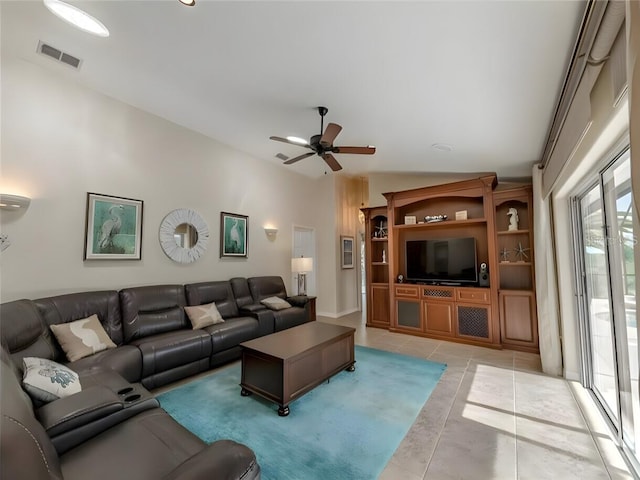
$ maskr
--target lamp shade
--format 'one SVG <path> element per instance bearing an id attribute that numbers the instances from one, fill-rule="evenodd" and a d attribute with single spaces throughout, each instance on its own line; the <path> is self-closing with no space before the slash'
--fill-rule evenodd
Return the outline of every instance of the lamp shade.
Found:
<path id="1" fill-rule="evenodd" d="M 310 257 L 299 257 L 297 258 L 292 258 L 291 265 L 292 272 L 296 273 L 311 272 L 313 269 L 313 259 Z"/>

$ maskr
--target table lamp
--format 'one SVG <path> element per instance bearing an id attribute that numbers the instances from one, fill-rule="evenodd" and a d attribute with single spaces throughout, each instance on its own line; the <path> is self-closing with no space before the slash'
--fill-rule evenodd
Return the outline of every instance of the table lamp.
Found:
<path id="1" fill-rule="evenodd" d="M 292 272 L 297 273 L 298 275 L 298 295 L 306 295 L 306 274 L 313 270 L 313 259 L 310 257 L 299 257 L 295 258 L 292 258 L 291 264 Z"/>

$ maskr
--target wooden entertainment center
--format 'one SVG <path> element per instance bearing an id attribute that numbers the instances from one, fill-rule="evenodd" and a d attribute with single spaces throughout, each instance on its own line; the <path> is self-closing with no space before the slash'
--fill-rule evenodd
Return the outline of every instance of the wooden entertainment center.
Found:
<path id="1" fill-rule="evenodd" d="M 500 187 L 494 174 L 480 178 L 404 191 L 384 193 L 388 206 L 364 208 L 366 236 L 367 325 L 427 337 L 498 348 L 508 348 L 532 352 L 538 352 L 538 344 L 533 255 L 532 195 L 530 186 Z M 429 241 L 446 244 L 450 239 L 475 238 L 477 278 L 476 282 L 407 281 L 406 242 Z M 452 252 L 447 262 L 456 262 L 456 254 Z M 445 221 L 437 218 L 446 215 Z"/>

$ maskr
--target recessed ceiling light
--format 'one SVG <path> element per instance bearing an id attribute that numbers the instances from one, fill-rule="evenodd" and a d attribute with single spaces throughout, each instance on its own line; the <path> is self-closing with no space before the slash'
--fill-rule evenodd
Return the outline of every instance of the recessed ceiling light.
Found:
<path id="1" fill-rule="evenodd" d="M 299 137 L 293 136 L 287 136 L 286 138 L 288 141 L 302 145 L 306 145 L 308 144 L 307 140 L 304 139 Z"/>
<path id="2" fill-rule="evenodd" d="M 63 2 L 59 0 L 43 0 L 46 7 L 54 14 L 63 20 L 84 31 L 102 37 L 109 37 L 109 30 L 98 20 L 77 7 Z"/>
<path id="3" fill-rule="evenodd" d="M 194 0 L 179 0 L 181 3 L 187 6 L 195 6 L 196 1 Z"/>
<path id="4" fill-rule="evenodd" d="M 432 148 L 433 148 L 440 151 L 446 152 L 450 152 L 454 149 L 452 145 L 441 143 L 434 143 L 436 144 L 432 144 Z"/>

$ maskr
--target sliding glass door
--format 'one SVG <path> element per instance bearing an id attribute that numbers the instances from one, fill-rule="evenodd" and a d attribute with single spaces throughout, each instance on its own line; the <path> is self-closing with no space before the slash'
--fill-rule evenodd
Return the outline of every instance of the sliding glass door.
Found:
<path id="1" fill-rule="evenodd" d="M 591 387 L 610 416 L 618 422 L 618 396 L 617 391 L 613 317 L 609 286 L 610 280 L 607 265 L 607 254 L 605 246 L 605 221 L 601 187 L 598 183 L 579 199 L 582 222 L 582 235 L 584 267 L 583 275 L 587 320 L 588 341 L 590 345 Z"/>
<path id="2" fill-rule="evenodd" d="M 632 462 L 638 465 L 640 446 L 640 407 L 638 353 L 638 329 L 636 311 L 634 249 L 638 240 L 633 227 L 633 206 L 631 184 L 631 166 L 630 153 L 628 148 L 600 173 L 596 182 L 580 194 L 574 203 L 579 241 L 578 270 L 581 281 L 580 310 L 582 314 L 584 360 L 586 367 L 585 385 L 591 389 L 617 432 L 619 441 Z"/>

